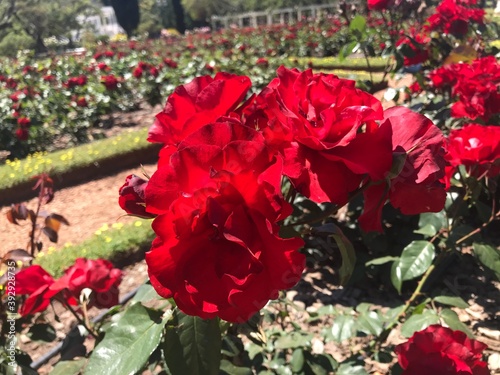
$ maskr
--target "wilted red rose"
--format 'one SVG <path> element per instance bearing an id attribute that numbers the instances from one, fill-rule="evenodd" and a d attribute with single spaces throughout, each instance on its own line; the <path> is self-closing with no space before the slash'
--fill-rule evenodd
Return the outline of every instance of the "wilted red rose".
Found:
<path id="1" fill-rule="evenodd" d="M 78 300 L 83 289 L 87 288 L 92 290 L 89 306 L 95 306 L 99 308 L 108 308 L 117 305 L 119 301 L 119 292 L 118 287 L 121 281 L 122 274 L 121 270 L 114 268 L 111 262 L 102 259 L 90 260 L 83 258 L 78 258 L 73 265 L 66 270 L 63 276 L 50 286 L 50 290 L 61 290 L 66 289 L 72 296 Z"/>
<path id="2" fill-rule="evenodd" d="M 446 197 L 445 186 L 439 182 L 444 176 L 445 161 L 444 140 L 442 132 L 425 116 L 414 112 L 404 107 L 394 107 L 385 111 L 384 118 L 381 128 L 391 128 L 394 166 L 388 176 L 387 183 L 377 183 L 369 187 L 364 191 L 365 201 L 364 210 L 359 219 L 360 226 L 366 231 L 382 231 L 381 221 L 382 208 L 387 198 L 392 205 L 406 215 L 413 215 L 425 212 L 438 212 L 443 209 Z"/>
<path id="3" fill-rule="evenodd" d="M 145 203 L 145 189 L 148 183 L 148 182 L 135 175 L 128 175 L 124 184 L 119 190 L 119 206 L 129 214 L 146 218 L 153 218 L 155 215 L 146 212 Z"/>
<path id="4" fill-rule="evenodd" d="M 486 176 L 490 177 L 494 177 L 500 174 L 500 127 L 496 126 L 486 126 L 478 124 L 471 124 L 460 129 L 452 130 L 448 138 L 447 149 L 447 158 L 454 172 L 459 165 L 466 165 L 467 172 L 472 176 L 479 178 Z"/>
<path id="5" fill-rule="evenodd" d="M 205 125 L 215 121 L 222 116 L 226 116 L 238 106 L 245 96 L 251 85 L 249 78 L 245 76 L 239 76 L 227 73 L 218 73 L 215 77 L 205 76 L 198 77 L 189 83 L 176 88 L 173 94 L 169 96 L 164 108 L 156 117 L 155 121 L 148 134 L 148 141 L 163 143 L 167 145 L 176 145 L 190 134 Z"/>
<path id="6" fill-rule="evenodd" d="M 488 369 L 487 362 L 482 361 L 482 353 L 488 346 L 476 340 L 468 338 L 466 334 L 460 331 L 454 331 L 448 328 L 438 325 L 432 325 L 427 328 L 414 334 L 407 342 L 399 345 L 395 349 L 399 363 L 404 370 L 402 375 L 420 375 L 424 374 L 455 375 L 489 375 L 490 371 Z"/>
<path id="7" fill-rule="evenodd" d="M 172 155 L 169 163 L 162 163 L 149 182 L 146 191 L 147 209 L 159 215 L 152 224 L 157 236 L 151 250 L 146 256 L 151 283 L 161 296 L 174 298 L 180 309 L 186 313 L 206 318 L 220 317 L 228 321 L 241 322 L 246 320 L 266 304 L 269 299 L 276 298 L 279 290 L 291 287 L 299 280 L 304 266 L 304 256 L 296 251 L 303 245 L 302 239 L 283 239 L 278 236 L 277 221 L 282 220 L 291 213 L 291 208 L 281 195 L 282 162 L 271 155 L 265 147 L 264 138 L 257 131 L 232 121 L 208 125 L 195 132 L 179 145 L 179 150 Z"/>

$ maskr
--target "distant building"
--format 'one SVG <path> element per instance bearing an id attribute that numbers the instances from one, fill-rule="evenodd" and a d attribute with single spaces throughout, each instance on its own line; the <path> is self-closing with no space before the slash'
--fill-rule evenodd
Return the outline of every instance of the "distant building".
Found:
<path id="1" fill-rule="evenodd" d="M 120 33 L 125 33 L 123 29 L 119 25 L 116 18 L 113 8 L 110 6 L 105 6 L 100 8 L 100 13 L 95 15 L 89 16 L 81 16 L 79 20 L 80 24 L 85 28 L 89 28 L 98 35 L 102 35 L 113 36 Z"/>

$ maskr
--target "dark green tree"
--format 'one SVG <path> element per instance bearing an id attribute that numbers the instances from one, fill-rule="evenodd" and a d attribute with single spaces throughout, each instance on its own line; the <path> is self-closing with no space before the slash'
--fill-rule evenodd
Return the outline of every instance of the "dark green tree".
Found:
<path id="1" fill-rule="evenodd" d="M 140 20 L 140 14 L 138 0 L 111 0 L 110 3 L 114 10 L 117 20 L 118 24 L 124 29 L 129 39 L 132 35 L 133 31 L 138 27 Z"/>
<path id="2" fill-rule="evenodd" d="M 172 5 L 175 16 L 176 22 L 176 28 L 179 33 L 184 34 L 186 30 L 186 27 L 184 17 L 185 16 L 184 11 L 184 7 L 181 1 L 182 0 L 172 0 Z"/>

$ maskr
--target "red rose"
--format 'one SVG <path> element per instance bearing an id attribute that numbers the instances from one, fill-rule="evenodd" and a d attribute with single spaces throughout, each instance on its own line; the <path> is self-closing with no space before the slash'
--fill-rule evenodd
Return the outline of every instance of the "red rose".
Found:
<path id="1" fill-rule="evenodd" d="M 482 353 L 487 346 L 479 341 L 468 338 L 465 333 L 437 325 L 432 325 L 425 329 L 416 333 L 405 343 L 398 345 L 395 349 L 399 363 L 404 370 L 402 375 L 420 375 L 424 374 L 455 375 L 490 375 L 486 362 L 482 360 Z"/>
<path id="2" fill-rule="evenodd" d="M 367 0 L 367 6 L 369 10 L 383 10 L 388 9 L 388 7 L 391 2 L 391 0 Z"/>
<path id="3" fill-rule="evenodd" d="M 461 129 L 452 130 L 448 138 L 447 151 L 448 151 L 447 158 L 454 172 L 459 165 L 466 166 L 468 173 L 476 178 L 480 178 L 485 176 L 494 177 L 500 174 L 500 127 L 496 126 L 487 126 L 476 124 L 471 124 Z"/>
<path id="4" fill-rule="evenodd" d="M 149 130 L 148 141 L 175 145 L 199 128 L 216 120 L 222 116 L 226 116 L 238 106 L 245 96 L 251 85 L 249 78 L 245 76 L 238 76 L 226 73 L 218 73 L 214 78 L 207 76 L 198 77 L 189 83 L 176 88 L 173 94 L 169 96 L 163 111 L 158 114 L 153 125 Z"/>
<path id="5" fill-rule="evenodd" d="M 173 61 L 173 60 L 168 58 L 164 58 L 164 60 L 163 60 L 166 65 L 171 68 L 177 68 L 178 66 L 177 62 Z"/>
<path id="6" fill-rule="evenodd" d="M 428 60 L 429 56 L 429 52 L 426 46 L 426 44 L 430 42 L 430 38 L 429 37 L 418 34 L 411 39 L 407 37 L 403 37 L 396 42 L 396 47 L 406 46 L 410 51 L 407 55 L 404 56 L 404 60 L 403 65 L 408 66 L 419 64 L 424 62 Z"/>
<path id="7" fill-rule="evenodd" d="M 18 125 L 21 127 L 27 128 L 28 127 L 31 125 L 31 121 L 30 118 L 22 116 L 23 117 L 19 117 L 17 120 Z"/>
<path id="8" fill-rule="evenodd" d="M 148 183 L 148 182 L 135 175 L 128 175 L 125 183 L 119 190 L 119 206 L 129 214 L 146 218 L 151 218 L 155 216 L 147 212 L 145 208 L 145 189 Z"/>
<path id="9" fill-rule="evenodd" d="M 85 97 L 78 97 L 78 99 L 76 101 L 77 106 L 80 107 L 88 107 L 88 103 Z"/>
<path id="10" fill-rule="evenodd" d="M 49 289 L 54 283 L 53 277 L 39 265 L 33 265 L 24 269 L 23 269 L 16 274 L 16 292 L 20 295 L 28 295 L 28 298 L 24 302 L 19 312 L 22 316 L 31 315 L 35 313 L 43 311 L 48 307 L 51 298 L 58 294 L 63 289 L 52 288 L 54 289 Z"/>
<path id="11" fill-rule="evenodd" d="M 92 290 L 92 293 L 89 306 L 95 306 L 99 308 L 108 308 L 118 304 L 119 291 L 118 287 L 121 281 L 122 274 L 121 270 L 114 268 L 111 262 L 102 259 L 92 260 L 88 260 L 84 258 L 78 258 L 73 266 L 65 270 L 64 275 L 50 286 L 51 290 L 58 290 L 67 289 L 74 298 L 79 299 L 81 293 L 83 289 L 88 288 Z"/>
<path id="12" fill-rule="evenodd" d="M 143 74 L 143 70 L 140 66 L 136 67 L 133 71 L 133 73 L 132 73 L 135 78 L 141 78 Z"/>
<path id="13" fill-rule="evenodd" d="M 265 146 L 263 137 L 256 131 L 233 121 L 205 126 L 194 133 L 179 145 L 179 151 L 172 154 L 168 163 L 163 162 L 150 180 L 146 189 L 146 199 L 148 210 L 159 214 L 152 224 L 157 236 L 151 250 L 146 256 L 151 282 L 159 294 L 167 298 L 173 297 L 181 310 L 188 314 L 209 318 L 217 316 L 232 322 L 243 322 L 265 305 L 269 299 L 276 298 L 278 291 L 293 286 L 300 278 L 304 265 L 304 256 L 296 251 L 303 243 L 301 239 L 283 239 L 278 236 L 278 222 L 291 214 L 291 208 L 281 195 L 282 161 L 271 156 Z"/>
<path id="14" fill-rule="evenodd" d="M 20 127 L 16 129 L 15 134 L 18 140 L 23 141 L 24 141 L 28 140 L 29 136 L 29 131 L 28 129 L 23 127 Z"/>
<path id="15" fill-rule="evenodd" d="M 392 151 L 390 134 L 384 134 L 375 121 L 383 118 L 383 111 L 380 102 L 370 94 L 355 88 L 355 82 L 324 74 L 313 74 L 311 70 L 301 72 L 280 67 L 276 78 L 253 100 L 242 109 L 242 115 L 247 125 L 261 129 L 268 145 L 283 155 L 285 161 L 284 174 L 288 177 L 299 192 L 317 202 L 327 201 L 342 205 L 348 201 L 349 194 L 356 190 L 367 177 L 377 180 L 383 179 L 392 164 Z"/>
<path id="16" fill-rule="evenodd" d="M 394 107 L 385 111 L 384 115 L 385 119 L 380 128 L 390 128 L 392 133 L 392 142 L 394 162 L 388 183 L 380 183 L 372 185 L 364 191 L 365 203 L 363 214 L 359 218 L 360 226 L 366 231 L 382 231 L 381 221 L 382 207 L 388 198 L 392 205 L 406 215 L 413 215 L 425 212 L 438 212 L 442 210 L 445 204 L 446 194 L 444 186 L 439 182 L 444 176 L 445 161 L 444 156 L 444 138 L 441 131 L 426 117 L 403 107 Z"/>
<path id="17" fill-rule="evenodd" d="M 101 82 L 106 88 L 106 89 L 110 91 L 115 90 L 120 82 L 120 80 L 112 74 L 104 76 L 101 77 Z"/>
<path id="18" fill-rule="evenodd" d="M 436 9 L 436 13 L 432 14 L 427 20 L 425 29 L 429 31 L 435 30 L 444 32 L 444 33 L 453 35 L 458 38 L 462 38 L 468 33 L 470 23 L 484 24 L 485 11 L 483 9 L 477 8 L 477 4 L 461 2 L 456 0 L 443 0 Z"/>

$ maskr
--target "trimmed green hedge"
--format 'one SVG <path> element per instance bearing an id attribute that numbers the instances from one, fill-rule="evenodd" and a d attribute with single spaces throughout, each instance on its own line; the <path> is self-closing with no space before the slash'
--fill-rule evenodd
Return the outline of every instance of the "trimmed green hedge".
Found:
<path id="1" fill-rule="evenodd" d="M 154 233 L 151 227 L 151 221 L 139 219 L 131 223 L 125 224 L 118 222 L 110 226 L 105 225 L 98 230 L 93 237 L 79 244 L 66 244 L 62 249 L 58 250 L 51 246 L 39 253 L 33 263 L 40 265 L 55 277 L 60 277 L 65 269 L 72 265 L 77 258 L 84 257 L 90 259 L 95 259 L 100 258 L 109 260 L 116 264 L 123 265 L 133 263 L 133 261 L 142 258 L 144 251 L 148 250 L 154 237 Z"/>

